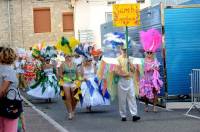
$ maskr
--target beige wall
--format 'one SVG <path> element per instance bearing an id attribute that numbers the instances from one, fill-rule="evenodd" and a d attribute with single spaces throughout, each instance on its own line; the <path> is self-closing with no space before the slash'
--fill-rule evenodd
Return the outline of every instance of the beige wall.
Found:
<path id="1" fill-rule="evenodd" d="M 62 19 L 62 13 L 65 12 L 73 12 L 73 8 L 72 8 L 67 0 L 45 0 L 41 1 L 33 0 L 11 0 L 10 2 L 11 24 L 11 29 L 12 33 L 11 34 L 12 42 L 10 46 L 15 47 L 23 47 L 27 48 L 35 44 L 43 41 L 47 41 L 47 43 L 51 44 L 55 44 L 59 37 L 63 36 L 73 36 L 75 32 L 71 32 L 63 33 L 63 32 L 62 26 L 63 28 Z M 33 8 L 37 8 L 40 7 L 49 7 L 51 11 L 51 32 L 49 33 L 34 33 L 33 14 Z M 0 46 L 9 44 L 9 24 L 8 22 L 9 18 L 7 6 L 7 0 L 0 0 Z"/>
<path id="2" fill-rule="evenodd" d="M 8 45 L 9 39 L 9 34 L 8 30 L 9 32 L 8 25 L 8 20 L 7 15 L 8 17 L 7 10 L 7 2 L 4 0 L 0 0 L 0 45 L 3 46 Z"/>

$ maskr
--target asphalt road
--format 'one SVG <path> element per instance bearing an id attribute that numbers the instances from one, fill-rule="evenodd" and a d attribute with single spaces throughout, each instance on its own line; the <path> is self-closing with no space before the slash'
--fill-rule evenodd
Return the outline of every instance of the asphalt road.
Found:
<path id="1" fill-rule="evenodd" d="M 71 132 L 128 132 L 200 132 L 200 120 L 188 117 L 183 114 L 187 111 L 185 110 L 178 110 L 168 111 L 164 109 L 158 109 L 158 113 L 150 112 L 143 112 L 144 105 L 138 102 L 138 107 L 139 115 L 141 116 L 141 120 L 137 122 L 132 122 L 130 115 L 126 122 L 122 122 L 119 116 L 118 110 L 118 106 L 117 101 L 113 102 L 111 106 L 101 107 L 93 107 L 91 113 L 87 113 L 84 108 L 77 108 L 76 115 L 73 120 L 67 120 L 67 112 L 63 102 L 61 99 L 53 100 L 53 103 L 47 103 L 43 100 L 34 99 L 25 95 L 25 97 L 35 105 L 39 109 L 48 115 L 66 129 Z M 51 128 L 48 132 L 55 132 Z"/>

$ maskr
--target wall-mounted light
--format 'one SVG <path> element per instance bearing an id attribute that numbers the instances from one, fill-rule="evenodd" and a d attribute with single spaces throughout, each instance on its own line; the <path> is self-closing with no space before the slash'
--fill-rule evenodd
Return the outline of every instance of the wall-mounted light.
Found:
<path id="1" fill-rule="evenodd" d="M 137 3 L 145 3 L 145 0 L 137 0 Z"/>

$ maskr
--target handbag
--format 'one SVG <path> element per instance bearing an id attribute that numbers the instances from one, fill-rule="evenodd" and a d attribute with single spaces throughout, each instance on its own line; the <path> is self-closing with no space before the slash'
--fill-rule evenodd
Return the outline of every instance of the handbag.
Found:
<path id="1" fill-rule="evenodd" d="M 0 116 L 5 117 L 11 119 L 17 119 L 23 111 L 22 104 L 22 99 L 18 100 L 16 99 L 17 95 L 18 94 L 21 99 L 20 93 L 19 95 L 19 92 L 18 88 L 16 93 L 16 90 L 12 89 L 9 89 L 5 97 L 0 98 Z M 15 97 L 14 99 L 10 99 L 7 97 L 8 93 L 12 91 L 13 90 L 15 93 Z"/>

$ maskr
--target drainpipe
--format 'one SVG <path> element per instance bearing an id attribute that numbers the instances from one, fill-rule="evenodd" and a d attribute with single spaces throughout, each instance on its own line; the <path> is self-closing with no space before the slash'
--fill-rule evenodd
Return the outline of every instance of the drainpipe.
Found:
<path id="1" fill-rule="evenodd" d="M 8 21 L 9 35 L 9 42 L 8 46 L 10 47 L 11 46 L 12 38 L 11 25 L 11 20 L 10 7 L 10 0 L 8 0 L 7 4 L 8 14 Z"/>
<path id="2" fill-rule="evenodd" d="M 23 48 L 25 48 L 24 45 L 24 36 L 23 23 L 23 1 L 21 0 L 21 24 L 22 28 L 21 26 L 22 38 L 22 44 Z"/>

